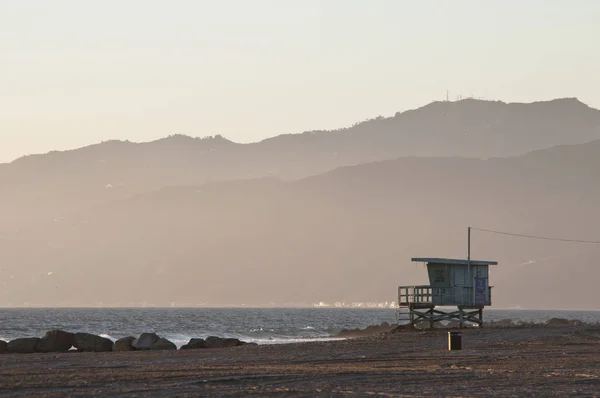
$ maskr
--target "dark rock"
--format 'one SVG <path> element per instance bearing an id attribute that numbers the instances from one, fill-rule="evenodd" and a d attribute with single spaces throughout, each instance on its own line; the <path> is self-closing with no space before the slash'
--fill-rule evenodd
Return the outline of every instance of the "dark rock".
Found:
<path id="1" fill-rule="evenodd" d="M 198 338 L 192 338 L 189 342 L 189 343 L 181 347 L 182 350 L 189 349 L 199 349 L 206 348 L 205 341 L 204 339 Z"/>
<path id="2" fill-rule="evenodd" d="M 232 338 L 225 338 L 227 339 L 223 339 L 223 346 L 224 348 L 229 347 L 235 347 L 245 345 L 246 343 L 239 340 L 240 339 Z"/>
<path id="3" fill-rule="evenodd" d="M 557 327 L 562 326 L 582 326 L 584 323 L 578 320 L 571 320 L 563 318 L 550 318 L 546 323 L 547 326 L 553 326 Z"/>
<path id="4" fill-rule="evenodd" d="M 74 343 L 74 335 L 71 333 L 59 330 L 52 330 L 47 332 L 40 340 L 37 346 L 37 351 L 42 353 L 59 352 L 65 352 L 69 351 L 72 347 Z"/>
<path id="5" fill-rule="evenodd" d="M 220 348 L 222 343 L 221 342 L 222 339 L 219 337 L 214 336 L 210 336 L 205 339 L 205 347 L 208 348 Z"/>
<path id="6" fill-rule="evenodd" d="M 221 338 L 214 336 L 209 336 L 205 341 L 205 348 L 223 348 L 239 346 L 246 344 L 238 339 L 230 338 Z"/>
<path id="7" fill-rule="evenodd" d="M 153 333 L 142 333 L 139 337 L 132 342 L 132 346 L 138 350 L 150 350 L 153 344 L 157 342 L 160 338 L 157 334 Z"/>
<path id="8" fill-rule="evenodd" d="M 37 346 L 40 340 L 39 338 L 21 338 L 10 341 L 7 346 L 7 352 L 10 353 L 21 353 L 19 354 L 36 353 Z"/>
<path id="9" fill-rule="evenodd" d="M 8 343 L 2 340 L 0 340 L 0 354 L 6 353 L 8 349 Z"/>
<path id="10" fill-rule="evenodd" d="M 109 339 L 99 336 L 87 333 L 76 333 L 74 337 L 74 345 L 77 350 L 81 352 L 109 352 L 113 350 L 113 342 Z"/>
<path id="11" fill-rule="evenodd" d="M 223 339 L 219 337 L 214 336 L 210 336 L 205 339 L 205 344 L 206 348 L 223 348 Z"/>
<path id="12" fill-rule="evenodd" d="M 131 345 L 136 340 L 135 337 L 130 336 L 128 337 L 122 338 L 116 341 L 111 349 L 116 352 L 130 351 L 134 351 L 137 349 Z"/>
<path id="13" fill-rule="evenodd" d="M 150 349 L 153 350 L 177 350 L 177 348 L 175 344 L 168 340 L 164 338 L 160 338 L 154 343 L 153 343 Z"/>
<path id="14" fill-rule="evenodd" d="M 331 337 L 344 338 L 350 338 L 363 337 L 374 336 L 382 333 L 386 333 L 390 332 L 395 329 L 398 325 L 395 324 L 391 325 L 385 322 L 380 325 L 371 325 L 363 329 L 343 329 Z"/>
<path id="15" fill-rule="evenodd" d="M 389 333 L 393 334 L 398 333 L 408 332 L 416 330 L 411 324 L 399 324 L 401 325 L 397 325 L 394 329 L 392 329 Z"/>

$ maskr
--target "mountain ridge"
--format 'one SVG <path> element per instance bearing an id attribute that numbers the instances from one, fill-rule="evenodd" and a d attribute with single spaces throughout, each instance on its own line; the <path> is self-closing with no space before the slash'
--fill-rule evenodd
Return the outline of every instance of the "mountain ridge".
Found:
<path id="1" fill-rule="evenodd" d="M 388 117 L 379 116 L 355 123 L 351 126 L 328 130 L 315 129 L 297 133 L 280 134 L 275 136 L 248 143 L 239 143 L 228 139 L 219 134 L 200 137 L 196 137 L 185 134 L 174 134 L 161 138 L 149 141 L 134 142 L 129 140 L 122 140 L 112 139 L 70 150 L 53 150 L 45 153 L 25 155 L 7 163 L 0 163 L 2 165 L 17 163 L 29 158 L 55 154 L 64 154 L 116 144 L 135 146 L 149 146 L 164 143 L 172 143 L 176 141 L 189 144 L 210 143 L 230 144 L 236 146 L 248 147 L 290 138 L 294 139 L 317 134 L 336 133 L 344 133 L 371 123 L 382 123 L 402 117 L 417 115 L 424 112 L 444 110 L 469 106 L 477 106 L 481 107 L 498 105 L 507 108 L 526 106 L 532 109 L 538 107 L 553 106 L 573 108 L 580 112 L 587 110 L 595 111 L 600 119 L 600 110 L 591 107 L 574 97 L 563 97 L 544 101 L 524 102 L 510 102 L 474 99 L 468 98 L 457 101 L 435 101 L 420 107 L 396 113 L 392 116 Z"/>
<path id="2" fill-rule="evenodd" d="M 421 284 L 425 275 L 403 262 L 413 256 L 464 257 L 466 225 L 534 235 L 584 238 L 595 235 L 600 221 L 597 205 L 600 201 L 600 112 L 570 99 L 524 106 L 466 100 L 460 103 L 442 103 L 393 118 L 376 118 L 341 132 L 300 134 L 253 144 L 236 144 L 218 135 L 204 140 L 178 135 L 143 144 L 115 141 L 68 152 L 36 156 L 0 167 L 0 264 L 0 306 L 27 302 L 44 302 L 62 306 L 103 303 L 169 302 L 244 302 L 393 301 L 397 284 Z M 473 238 L 473 256 L 498 260 L 503 266 L 494 271 L 495 303 L 503 305 L 570 307 L 593 302 L 598 270 L 594 265 L 600 256 L 596 247 L 557 246 L 552 242 L 518 241 L 476 233 Z M 557 284 L 569 292 L 567 299 L 556 293 Z M 110 286 L 111 297 L 102 297 Z"/>
<path id="3" fill-rule="evenodd" d="M 378 117 L 345 129 L 274 137 L 252 144 L 237 144 L 218 135 L 202 139 L 176 134 L 159 140 L 143 143 L 113 140 L 75 150 L 30 156 L 0 166 L 0 185 L 5 193 L 0 198 L 0 216 L 6 220 L 5 225 L 16 224 L 21 217 L 30 220 L 52 219 L 68 212 L 168 186 L 199 185 L 214 181 L 273 177 L 289 181 L 320 174 L 341 167 L 407 157 L 431 157 L 505 158 L 557 145 L 574 144 L 600 139 L 600 112 L 572 98 L 521 104 L 466 99 L 458 102 L 436 102 L 386 118 Z M 476 148 L 492 148 L 490 153 Z M 30 209 L 24 215 L 21 208 Z M 493 156 L 498 152 L 503 156 Z"/>
<path id="4" fill-rule="evenodd" d="M 284 181 L 274 178 L 217 182 L 194 186 L 174 186 L 105 202 L 22 232 L 7 234 L 0 239 L 0 258 L 4 267 L 0 303 L 43 302 L 64 305 L 101 302 L 110 305 L 148 301 L 164 306 L 173 301 L 180 303 L 269 302 L 394 301 L 396 285 L 424 283 L 425 272 L 409 262 L 411 256 L 464 257 L 467 225 L 509 232 L 582 239 L 594 237 L 600 218 L 596 205 L 600 202 L 600 186 L 594 183 L 600 170 L 600 145 L 596 142 L 567 148 L 574 159 L 589 151 L 589 168 L 584 174 L 577 163 L 562 163 L 561 148 L 525 155 L 517 159 L 404 158 L 346 167 L 295 181 Z M 600 248 L 491 235 L 474 231 L 472 256 L 501 262 L 493 271 L 494 301 L 498 306 L 512 306 L 570 308 L 594 302 Z M 107 298 L 103 293 L 109 285 L 111 293 Z"/>

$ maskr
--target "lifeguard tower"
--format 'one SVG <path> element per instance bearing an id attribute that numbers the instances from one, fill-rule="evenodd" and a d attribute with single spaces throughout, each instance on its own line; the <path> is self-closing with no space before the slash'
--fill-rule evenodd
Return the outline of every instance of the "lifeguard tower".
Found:
<path id="1" fill-rule="evenodd" d="M 432 328 L 435 322 L 448 321 L 458 322 L 461 328 L 467 322 L 482 326 L 483 322 L 483 307 L 491 305 L 491 286 L 489 286 L 489 266 L 498 264 L 494 261 L 478 261 L 458 259 L 434 258 L 412 258 L 413 262 L 426 263 L 429 277 L 429 285 L 407 286 L 398 286 L 399 307 L 397 317 L 399 321 L 410 321 L 411 327 L 423 322 L 428 322 Z M 456 310 L 444 311 L 436 307 L 456 307 Z"/>

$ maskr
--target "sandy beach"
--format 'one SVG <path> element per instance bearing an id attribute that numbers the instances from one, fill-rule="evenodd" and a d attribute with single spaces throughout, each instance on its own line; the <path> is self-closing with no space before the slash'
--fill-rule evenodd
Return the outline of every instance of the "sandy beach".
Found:
<path id="1" fill-rule="evenodd" d="M 447 348 L 447 330 L 411 331 L 341 341 L 315 342 L 281 345 L 244 346 L 232 348 L 150 352 L 0 355 L 0 397 L 19 396 L 215 396 L 382 396 L 405 397 L 442 396 L 448 397 L 491 396 L 509 397 L 514 396 L 600 396 L 600 327 L 539 327 L 535 328 L 498 328 L 462 330 L 463 350 L 450 352 Z"/>

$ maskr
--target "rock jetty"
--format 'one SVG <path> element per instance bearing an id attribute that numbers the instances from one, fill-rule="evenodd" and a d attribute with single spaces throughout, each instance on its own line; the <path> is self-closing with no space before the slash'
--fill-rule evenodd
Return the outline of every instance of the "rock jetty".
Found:
<path id="1" fill-rule="evenodd" d="M 107 352 L 173 350 L 177 350 L 177 346 L 172 342 L 154 333 L 142 333 L 137 338 L 132 336 L 125 337 L 114 342 L 107 338 L 87 333 L 72 333 L 60 330 L 50 330 L 40 338 L 36 337 L 18 338 L 7 342 L 0 340 L 0 354 L 21 354 L 44 353 L 53 353 L 73 351 L 82 352 Z M 218 349 L 251 345 L 256 345 L 256 343 L 249 343 L 233 338 L 223 338 L 215 336 L 210 336 L 205 339 L 199 338 L 193 338 L 180 349 Z"/>

